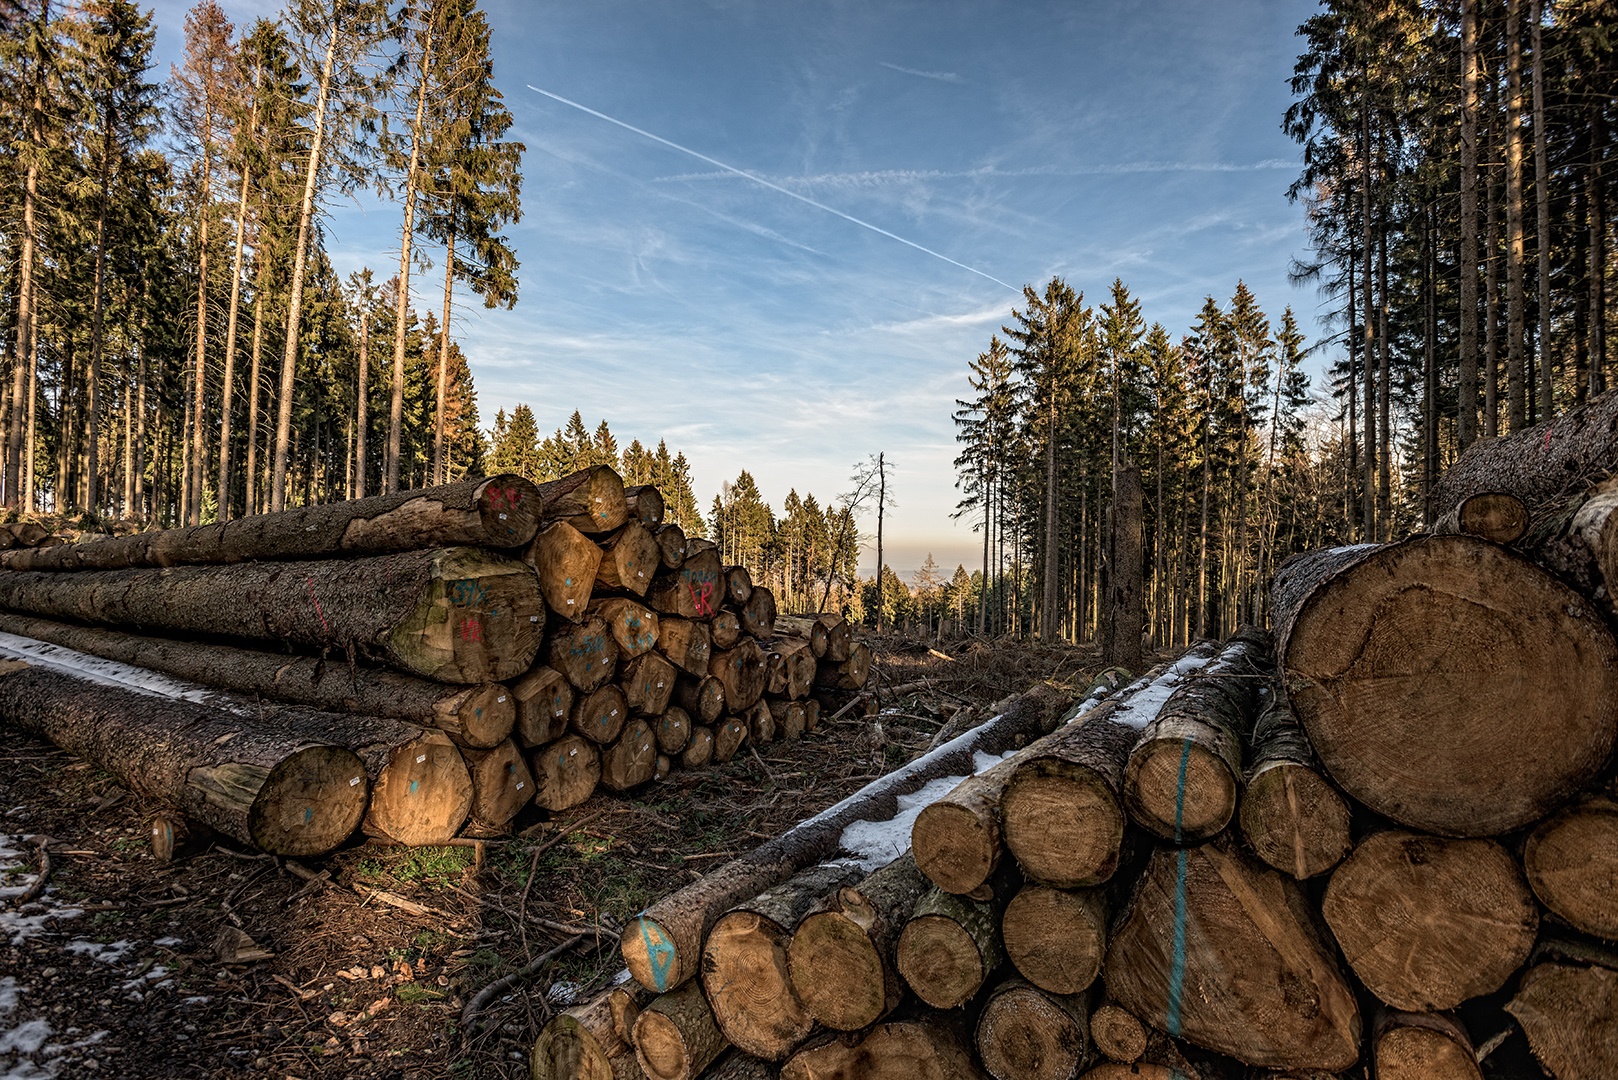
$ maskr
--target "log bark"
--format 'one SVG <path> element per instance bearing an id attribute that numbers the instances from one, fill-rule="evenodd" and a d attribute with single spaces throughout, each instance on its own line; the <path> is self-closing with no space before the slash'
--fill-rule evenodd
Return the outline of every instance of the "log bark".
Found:
<path id="1" fill-rule="evenodd" d="M 767 681 L 766 659 L 755 640 L 747 638 L 733 649 L 714 653 L 709 662 L 708 671 L 723 687 L 726 706 L 733 712 L 740 712 L 752 706 L 762 697 Z"/>
<path id="2" fill-rule="evenodd" d="M 342 742 L 350 741 L 360 748 L 417 730 L 406 725 L 288 708 L 254 710 L 252 716 L 155 694 L 112 682 L 98 682 L 23 661 L 0 660 L 0 721 L 39 736 L 111 773 L 123 787 L 178 811 L 179 815 L 273 854 L 299 858 L 326 853 L 346 840 L 361 822 L 369 793 L 366 762 Z"/>
<path id="3" fill-rule="evenodd" d="M 547 606 L 558 615 L 572 622 L 580 622 L 584 617 L 602 559 L 602 550 L 590 538 L 564 522 L 552 522 L 541 529 L 522 557 L 536 572 Z"/>
<path id="4" fill-rule="evenodd" d="M 1612 751 L 1618 723 L 1618 645 L 1593 604 L 1527 561 L 1487 541 L 1460 535 L 1418 538 L 1394 545 L 1316 551 L 1283 563 L 1272 588 L 1277 646 L 1288 694 L 1316 753 L 1334 781 L 1359 802 L 1403 825 L 1452 836 L 1493 835 L 1540 819 L 1594 778 Z"/>
<path id="5" fill-rule="evenodd" d="M 655 531 L 663 525 L 665 514 L 665 503 L 661 494 L 655 486 L 648 484 L 625 487 L 624 492 L 626 507 L 632 519 L 637 520 L 649 531 Z"/>
<path id="6" fill-rule="evenodd" d="M 690 718 L 686 711 L 676 706 L 671 706 L 663 714 L 650 721 L 659 750 L 664 754 L 673 756 L 682 754 L 690 744 L 693 729 Z"/>
<path id="7" fill-rule="evenodd" d="M 1530 954 L 1539 922 L 1538 910 L 1518 865 L 1496 841 L 1482 839 L 1449 839 L 1390 829 L 1365 838 L 1332 874 L 1321 909 L 1348 962 L 1367 989 L 1388 1005 L 1410 1012 L 1441 1011 L 1500 988 Z"/>
<path id="8" fill-rule="evenodd" d="M 1524 974 L 1519 990 L 1504 1009 L 1522 1025 L 1534 1054 L 1558 1080 L 1605 1080 L 1618 1075 L 1618 972 L 1607 966 L 1546 962 L 1536 964 Z"/>
<path id="9" fill-rule="evenodd" d="M 546 644 L 547 664 L 562 673 L 576 690 L 588 694 L 611 680 L 617 668 L 618 647 L 604 619 L 596 616 L 587 618 L 577 625 L 563 624 L 559 630 L 551 635 Z"/>
<path id="10" fill-rule="evenodd" d="M 647 602 L 660 614 L 678 616 L 686 619 L 709 620 L 718 612 L 723 594 L 722 572 L 717 552 L 712 548 L 692 554 L 689 540 L 687 557 L 678 569 L 659 574 L 646 593 Z"/>
<path id="11" fill-rule="evenodd" d="M 740 607 L 746 604 L 753 590 L 753 583 L 750 572 L 746 566 L 726 566 L 723 572 L 724 589 L 722 602 Z"/>
<path id="12" fill-rule="evenodd" d="M 757 639 L 767 639 L 774 635 L 777 616 L 777 608 L 773 592 L 764 586 L 754 586 L 751 591 L 747 600 L 740 608 L 739 613 L 743 629 L 748 634 Z"/>
<path id="13" fill-rule="evenodd" d="M 676 667 L 700 679 L 708 675 L 712 652 L 708 628 L 705 623 L 677 617 L 664 616 L 660 618 L 656 648 Z"/>
<path id="14" fill-rule="evenodd" d="M 1260 699 L 1261 678 L 1272 672 L 1269 633 L 1255 627 L 1243 627 L 1223 646 L 1217 658 L 1176 689 L 1140 735 L 1124 771 L 1123 795 L 1130 820 L 1158 837 L 1177 843 L 1199 843 L 1224 830 L 1236 812 L 1242 768 L 1242 735 L 1249 730 Z"/>
<path id="15" fill-rule="evenodd" d="M 723 684 L 715 677 L 705 674 L 699 678 L 679 677 L 676 687 L 676 701 L 699 723 L 711 726 L 724 714 L 727 704 Z"/>
<path id="16" fill-rule="evenodd" d="M 600 535 L 612 532 L 624 524 L 629 515 L 622 478 L 608 466 L 598 464 L 537 487 L 541 508 L 539 516 L 542 521 L 561 520 L 587 535 Z"/>
<path id="17" fill-rule="evenodd" d="M 923 808 L 912 827 L 911 845 L 919 867 L 936 884 L 950 892 L 969 895 L 983 886 L 1001 863 L 1003 847 L 999 805 L 1006 784 L 1024 757 L 1036 756 L 1046 739 L 1055 739 L 1063 729 L 1059 724 L 1055 732 L 1002 762 L 967 778 L 948 794 Z M 1094 691 L 1064 717 L 1064 721 L 1081 723 L 1089 720 L 1091 711 L 1113 693 L 1110 685 L 1102 691 Z M 1054 691 L 1027 694 L 1015 700 L 1009 709 L 1053 710 L 1058 699 Z M 1139 692 L 1134 687 L 1125 692 Z"/>
<path id="18" fill-rule="evenodd" d="M 1618 480 L 1609 479 L 1541 509 L 1514 547 L 1576 591 L 1595 600 L 1611 622 L 1618 617 L 1614 604 L 1618 583 Z"/>
<path id="19" fill-rule="evenodd" d="M 1383 1008 L 1379 1011 L 1373 1027 L 1370 1052 L 1377 1080 L 1484 1080 L 1470 1037 L 1464 1028 L 1451 1017 L 1436 1013 L 1413 1013 Z"/>
<path id="20" fill-rule="evenodd" d="M 817 687 L 848 691 L 856 691 L 864 688 L 868 679 L 872 662 L 872 652 L 866 643 L 856 641 L 849 645 L 847 658 L 842 661 L 821 661 L 818 666 L 815 681 Z"/>
<path id="21" fill-rule="evenodd" d="M 986 1070 L 997 1080 L 1075 1080 L 1091 1053 L 1086 1000 L 1052 994 L 1019 979 L 1011 979 L 992 990 L 977 1024 L 976 1045 Z"/>
<path id="22" fill-rule="evenodd" d="M 999 754 L 1046 732 L 1059 710 L 1008 709 L 1005 713 L 875 781 L 826 810 L 655 903 L 631 922 L 622 939 L 624 960 L 638 982 L 650 989 L 675 987 L 696 975 L 703 938 L 720 914 L 786 880 L 805 868 L 828 860 L 836 854 L 844 827 L 857 820 L 887 821 L 899 813 L 898 797 L 918 790 L 933 778 L 966 775 L 975 768 L 975 753 Z M 660 958 L 654 969 L 650 956 Z"/>
<path id="23" fill-rule="evenodd" d="M 1528 510 L 1520 498 L 1505 492 L 1480 492 L 1464 499 L 1436 519 L 1430 531 L 1435 535 L 1467 534 L 1502 544 L 1510 544 L 1519 539 L 1528 528 L 1529 520 Z"/>
<path id="24" fill-rule="evenodd" d="M 856 883 L 862 875 L 857 866 L 846 862 L 810 867 L 783 884 L 731 909 L 715 923 L 704 944 L 701 966 L 702 983 L 720 1029 L 731 1043 L 750 1054 L 775 1062 L 785 1058 L 809 1037 L 815 1022 L 792 987 L 788 966 L 788 944 L 801 919 L 839 888 Z"/>
<path id="25" fill-rule="evenodd" d="M 657 541 L 660 553 L 660 563 L 663 568 L 669 570 L 678 569 L 685 560 L 687 545 L 685 533 L 679 525 L 672 523 L 666 523 L 652 531 Z"/>
<path id="26" fill-rule="evenodd" d="M 722 764 L 729 762 L 747 741 L 750 731 L 746 720 L 730 714 L 722 719 L 714 728 L 714 742 L 713 761 Z"/>
<path id="27" fill-rule="evenodd" d="M 648 1080 L 694 1080 L 728 1046 L 714 1020 L 713 1014 L 699 986 L 694 983 L 677 990 L 660 995 L 641 1011 L 634 1024 L 634 1042 L 637 1058 Z"/>
<path id="28" fill-rule="evenodd" d="M 0 565 L 7 569 L 43 571 L 106 570 L 295 559 L 305 561 L 459 546 L 519 548 L 534 538 L 541 506 L 535 486 L 515 474 L 503 474 L 495 477 L 471 479 L 439 487 L 336 503 L 316 504 L 276 513 L 256 515 L 207 525 L 134 534 L 48 548 L 16 550 L 0 555 Z"/>
<path id="29" fill-rule="evenodd" d="M 596 583 L 604 588 L 623 590 L 637 596 L 644 595 L 661 563 L 661 550 L 651 532 L 637 519 L 633 518 L 602 542 L 602 557 L 596 573 Z"/>
<path id="30" fill-rule="evenodd" d="M 804 707 L 805 723 L 804 730 L 807 735 L 815 733 L 819 725 L 821 710 L 820 702 L 810 697 L 803 702 Z"/>
<path id="31" fill-rule="evenodd" d="M 704 1074 L 705 1080 L 779 1080 L 779 1069 L 773 1063 L 746 1053 L 737 1048 L 726 1054 Z"/>
<path id="32" fill-rule="evenodd" d="M 1099 890 L 1062 890 L 1034 884 L 1024 886 L 1007 904 L 1001 925 L 1007 954 L 1020 975 L 1035 986 L 1055 994 L 1072 995 L 1088 989 L 1100 973 L 1106 949 L 1109 908 L 1105 894 Z"/>
<path id="33" fill-rule="evenodd" d="M 1118 1005 L 1109 1002 L 1096 1009 L 1090 1018 L 1090 1034 L 1096 1050 L 1112 1061 L 1126 1064 L 1137 1061 L 1146 1051 L 1148 1043 L 1147 1029 L 1136 1016 Z"/>
<path id="34" fill-rule="evenodd" d="M 569 734 L 533 752 L 530 761 L 535 783 L 535 801 L 540 807 L 554 812 L 571 808 L 585 802 L 595 790 L 601 776 L 601 758 L 599 748 L 593 743 L 575 734 Z"/>
<path id="35" fill-rule="evenodd" d="M 66 618 L 131 630 L 235 637 L 359 655 L 428 678 L 466 685 L 511 679 L 528 670 L 540 643 L 545 613 L 532 570 L 520 562 L 479 549 L 459 547 L 346 560 L 250 563 L 56 574 L 30 571 L 0 573 L 0 607 L 47 618 Z"/>
<path id="36" fill-rule="evenodd" d="M 992 901 L 979 901 L 949 893 L 933 885 L 920 897 L 900 935 L 896 953 L 896 967 L 914 993 L 929 1006 L 941 1009 L 958 1008 L 971 1000 L 1005 958 L 999 917 L 1002 906 Z"/>
<path id="37" fill-rule="evenodd" d="M 1210 642 L 1198 644 L 1163 672 L 1146 676 L 1092 710 L 1081 722 L 1064 725 L 1049 738 L 1020 754 L 1001 795 L 1000 810 L 1004 842 L 1030 880 L 1061 888 L 1089 887 L 1107 881 L 1118 867 L 1124 834 L 1123 777 L 1130 749 L 1173 691 L 1213 659 L 1219 646 Z"/>
<path id="38" fill-rule="evenodd" d="M 1227 837 L 1193 848 L 1156 850 L 1109 944 L 1103 975 L 1108 993 L 1129 1012 L 1175 1036 L 1252 1065 L 1274 1068 L 1297 1067 L 1341 1071 L 1358 1061 L 1362 1023 L 1354 996 L 1315 924 L 1310 905 L 1297 883 L 1244 855 Z"/>
<path id="39" fill-rule="evenodd" d="M 808 641 L 812 654 L 817 660 L 825 656 L 830 636 L 828 624 L 818 615 L 805 615 L 778 614 L 775 627 L 779 633 L 797 636 Z"/>
<path id="40" fill-rule="evenodd" d="M 537 665 L 510 687 L 516 704 L 516 721 L 512 734 L 525 749 L 535 749 L 559 738 L 565 733 L 575 697 L 574 689 L 562 673 L 546 665 Z"/>
<path id="41" fill-rule="evenodd" d="M 626 662 L 651 651 L 657 642 L 659 627 L 659 619 L 655 612 L 631 599 L 620 597 L 605 597 L 592 602 L 587 609 L 587 617 L 596 616 L 603 620 L 616 645 L 621 662 Z"/>
<path id="42" fill-rule="evenodd" d="M 467 687 L 447 685 L 402 674 L 313 657 L 284 655 L 215 644 L 145 637 L 107 629 L 79 627 L 27 616 L 0 613 L 0 633 L 19 635 L 228 691 L 257 695 L 333 711 L 398 719 L 443 730 L 462 746 L 476 748 L 494 747 L 511 734 L 517 709 L 511 691 L 496 682 Z"/>
<path id="43" fill-rule="evenodd" d="M 841 887 L 822 909 L 803 918 L 787 951 L 793 987 L 809 1013 L 828 1027 L 846 1031 L 859 1030 L 877 1022 L 898 1006 L 904 992 L 896 964 L 897 941 L 919 898 L 929 886 L 908 853 L 854 885 Z"/>
<path id="44" fill-rule="evenodd" d="M 1240 804 L 1239 816 L 1242 833 L 1255 854 L 1276 869 L 1301 880 L 1321 874 L 1338 864 L 1352 847 L 1349 804 L 1323 775 L 1303 730 L 1287 702 L 1272 693 L 1269 705 L 1256 722 L 1252 738 L 1252 758 Z"/>
<path id="45" fill-rule="evenodd" d="M 534 792 L 533 776 L 522 753 L 513 741 L 509 739 L 492 749 L 463 751 L 471 783 L 472 794 L 471 805 L 465 828 L 470 835 L 491 836 L 504 833 L 511 820 L 532 800 Z"/>
<path id="46" fill-rule="evenodd" d="M 467 820 L 472 804 L 473 791 L 469 771 L 459 750 L 442 732 L 419 729 L 417 737 L 387 750 L 373 782 L 370 804 L 361 826 L 366 835 L 387 838 L 405 846 L 441 845 L 453 838 Z"/>
<path id="47" fill-rule="evenodd" d="M 858 1038 L 814 1040 L 782 1065 L 781 1080 L 985 1080 L 964 1040 L 955 1032 L 955 1025 L 928 1018 L 880 1024 Z"/>
<path id="48" fill-rule="evenodd" d="M 1434 512 L 1441 516 L 1473 494 L 1495 491 L 1514 495 L 1527 505 L 1531 513 L 1558 498 L 1618 472 L 1618 391 L 1605 393 L 1550 420 L 1506 435 L 1473 443 L 1440 478 L 1433 491 Z"/>
<path id="49" fill-rule="evenodd" d="M 734 610 L 722 607 L 709 625 L 710 634 L 713 647 L 717 649 L 728 649 L 734 647 L 741 639 L 742 627 L 740 618 Z"/>
<path id="50" fill-rule="evenodd" d="M 700 768 L 709 764 L 713 759 L 715 740 L 712 727 L 693 724 L 691 730 L 691 737 L 685 749 L 680 756 L 681 766 L 690 769 Z"/>
<path id="51" fill-rule="evenodd" d="M 1618 940 L 1618 799 L 1605 793 L 1588 796 L 1536 826 L 1523 848 L 1525 876 L 1534 894 L 1548 909 L 1578 930 L 1608 940 Z"/>
<path id="52" fill-rule="evenodd" d="M 577 695 L 568 722 L 570 730 L 604 746 L 617 741 L 632 717 L 623 692 L 614 684 L 608 683 L 589 693 Z"/>
<path id="53" fill-rule="evenodd" d="M 627 662 L 622 670 L 620 681 L 631 714 L 642 716 L 658 716 L 667 712 L 677 681 L 677 671 L 673 664 L 656 652 L 649 652 Z"/>
<path id="54" fill-rule="evenodd" d="M 646 1080 L 630 1041 L 631 1032 L 615 1022 L 612 995 L 626 991 L 614 989 L 599 994 L 587 1004 L 568 1009 L 547 1023 L 536 1040 L 529 1059 L 531 1080 Z"/>
<path id="55" fill-rule="evenodd" d="M 652 779 L 655 773 L 658 754 L 657 745 L 650 726 L 642 719 L 637 718 L 629 722 L 616 742 L 602 751 L 601 785 L 612 791 L 621 793 Z"/>

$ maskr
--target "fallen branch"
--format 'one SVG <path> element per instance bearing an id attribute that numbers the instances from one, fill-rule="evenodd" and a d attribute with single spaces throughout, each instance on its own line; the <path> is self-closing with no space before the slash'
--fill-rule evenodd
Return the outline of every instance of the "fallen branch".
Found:
<path id="1" fill-rule="evenodd" d="M 16 900 L 16 906 L 20 908 L 36 899 L 43 891 L 51 870 L 51 862 L 48 848 L 49 838 L 43 835 L 36 838 L 40 859 L 40 870 L 34 881 Z"/>
<path id="2" fill-rule="evenodd" d="M 577 935 L 548 951 L 521 968 L 487 985 L 469 1000 L 462 1013 L 461 1020 L 464 1028 L 463 1037 L 472 1033 L 474 1020 L 490 1001 L 519 982 L 534 976 L 558 956 L 580 944 L 584 939 L 584 935 Z"/>

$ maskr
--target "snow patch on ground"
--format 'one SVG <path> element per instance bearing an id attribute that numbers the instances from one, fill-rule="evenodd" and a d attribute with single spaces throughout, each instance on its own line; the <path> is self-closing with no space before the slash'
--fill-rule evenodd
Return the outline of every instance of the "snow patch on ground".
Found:
<path id="1" fill-rule="evenodd" d="M 71 918 L 84 914 L 81 909 L 57 906 L 51 895 L 54 890 L 48 886 L 43 894 L 34 902 L 24 906 L 32 913 L 26 914 L 8 907 L 0 912 L 0 935 L 8 936 L 13 947 L 45 931 L 45 924 L 51 920 Z M 28 847 L 23 838 L 0 833 L 0 876 L 11 870 L 33 871 L 31 856 L 18 849 Z M 21 877 L 22 884 L 0 888 L 0 900 L 7 900 L 21 895 L 32 883 L 31 873 Z"/>
<path id="2" fill-rule="evenodd" d="M 83 939 L 77 939 L 65 945 L 65 951 L 75 954 L 84 955 L 92 959 L 106 963 L 114 963 L 123 959 L 134 946 L 133 941 L 121 940 L 110 943 L 98 943 Z"/>
<path id="3" fill-rule="evenodd" d="M 28 1060 L 17 1060 L 20 1056 L 34 1053 L 43 1047 L 50 1034 L 49 1026 L 42 1020 L 32 1020 L 18 1024 L 13 1022 L 13 1015 L 26 988 L 19 986 L 14 976 L 0 977 L 0 1080 L 47 1080 L 55 1075 L 55 1068 L 45 1069 Z"/>

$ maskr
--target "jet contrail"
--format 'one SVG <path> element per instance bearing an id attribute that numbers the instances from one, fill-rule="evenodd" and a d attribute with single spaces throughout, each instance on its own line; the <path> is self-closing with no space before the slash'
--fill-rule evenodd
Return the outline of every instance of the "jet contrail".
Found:
<path id="1" fill-rule="evenodd" d="M 811 206 L 817 208 L 994 282 L 1015 292 L 1021 291 L 1002 280 L 886 230 L 749 173 L 556 94 L 527 84 L 530 90 L 684 153 L 724 170 Z"/>

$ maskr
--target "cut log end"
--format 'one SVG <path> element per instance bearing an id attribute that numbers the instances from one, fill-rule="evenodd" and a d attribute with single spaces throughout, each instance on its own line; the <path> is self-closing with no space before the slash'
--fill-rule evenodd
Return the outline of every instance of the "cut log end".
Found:
<path id="1" fill-rule="evenodd" d="M 473 783 L 462 755 L 445 734 L 430 730 L 414 741 L 393 749 L 377 777 L 365 821 L 366 831 L 408 846 L 442 844 L 453 838 L 470 813 Z"/>
<path id="2" fill-rule="evenodd" d="M 1019 973 L 1036 987 L 1058 994 L 1076 994 L 1088 988 L 1099 975 L 1105 954 L 1108 911 L 1102 895 L 1090 890 L 1073 892 L 1036 885 L 1023 887 L 1007 906 L 1002 922 L 1006 952 Z"/>
<path id="3" fill-rule="evenodd" d="M 827 1027 L 847 1031 L 859 1030 L 881 1018 L 891 1006 L 889 980 L 893 977 L 864 929 L 839 911 L 812 914 L 801 923 L 788 952 L 793 984 L 806 1009 Z"/>
<path id="4" fill-rule="evenodd" d="M 1205 747 L 1186 739 L 1165 737 L 1136 748 L 1131 755 L 1125 788 L 1132 820 L 1155 835 L 1178 843 L 1198 843 L 1220 833 L 1234 816 L 1238 790 L 1236 778 L 1224 760 Z"/>
<path id="5" fill-rule="evenodd" d="M 909 921 L 901 934 L 897 954 L 898 969 L 917 996 L 929 1006 L 944 1009 L 956 1008 L 971 1000 L 988 975 L 987 965 L 993 961 L 992 956 L 986 960 L 970 932 L 958 922 L 940 915 L 927 915 Z"/>
<path id="6" fill-rule="evenodd" d="M 352 752 L 338 747 L 319 746 L 303 749 L 283 760 L 266 775 L 246 817 L 253 842 L 264 851 L 296 858 L 327 852 L 348 838 L 363 818 L 369 793 L 363 762 Z"/>
<path id="7" fill-rule="evenodd" d="M 516 474 L 502 474 L 485 480 L 477 494 L 477 509 L 489 547 L 519 548 L 529 543 L 538 530 L 541 508 L 538 490 L 531 482 Z"/>
<path id="8" fill-rule="evenodd" d="M 1539 825 L 1527 840 L 1523 858 L 1528 881 L 1535 895 L 1552 911 L 1579 930 L 1609 940 L 1618 940 L 1618 800 L 1603 795 L 1578 802 Z"/>
<path id="9" fill-rule="evenodd" d="M 970 893 L 989 878 L 998 860 L 1000 845 L 999 828 L 993 813 L 977 814 L 967 807 L 956 803 L 941 800 L 924 807 L 912 827 L 911 842 L 917 865 L 930 880 L 947 891 L 958 894 Z"/>
<path id="10" fill-rule="evenodd" d="M 721 918 L 710 933 L 704 948 L 702 979 L 719 1025 L 726 1037 L 742 1050 L 772 1060 L 780 1060 L 808 1036 L 814 1022 L 792 989 L 787 964 L 787 951 L 790 935 L 772 920 L 751 911 L 738 911 Z"/>
<path id="11" fill-rule="evenodd" d="M 1541 963 L 1531 968 L 1524 976 L 1520 990 L 1504 1008 L 1522 1025 L 1535 1056 L 1560 1080 L 1607 1080 L 1618 1075 L 1618 972 L 1603 966 L 1584 967 L 1557 963 Z"/>
<path id="12" fill-rule="evenodd" d="M 437 560 L 431 585 L 424 593 L 414 615 L 392 631 L 388 642 L 392 652 L 410 669 L 442 682 L 473 684 L 514 679 L 527 671 L 539 649 L 545 621 L 544 601 L 532 568 L 516 560 L 494 556 L 476 548 L 450 549 Z"/>
<path id="13" fill-rule="evenodd" d="M 554 812 L 574 807 L 586 801 L 594 791 L 601 777 L 601 756 L 597 745 L 575 734 L 565 736 L 533 752 L 530 762 L 535 784 L 535 803 L 541 807 Z"/>
<path id="14" fill-rule="evenodd" d="M 997 1080 L 1069 1080 L 1077 1075 L 1089 1051 L 1087 1016 L 1034 987 L 1015 980 L 994 992 L 985 1006 L 977 1027 L 977 1045 L 986 1070 Z"/>
<path id="15" fill-rule="evenodd" d="M 1314 769 L 1292 762 L 1278 762 L 1254 776 L 1241 795 L 1240 820 L 1243 835 L 1256 854 L 1271 866 L 1300 880 L 1319 875 L 1336 866 L 1351 849 L 1350 810 L 1340 793 Z"/>
<path id="16" fill-rule="evenodd" d="M 1022 765 L 1008 784 L 1002 803 L 1005 839 L 1029 878 L 1057 887 L 1072 888 L 1096 885 L 1108 879 L 1117 868 L 1125 818 L 1112 787 L 1091 769 L 1048 758 Z"/>
<path id="17" fill-rule="evenodd" d="M 1112 1061 L 1127 1064 L 1137 1061 L 1146 1051 L 1148 1044 L 1148 1034 L 1144 1024 L 1130 1012 L 1114 1004 L 1101 1005 L 1090 1018 L 1090 1034 L 1096 1050 Z"/>

